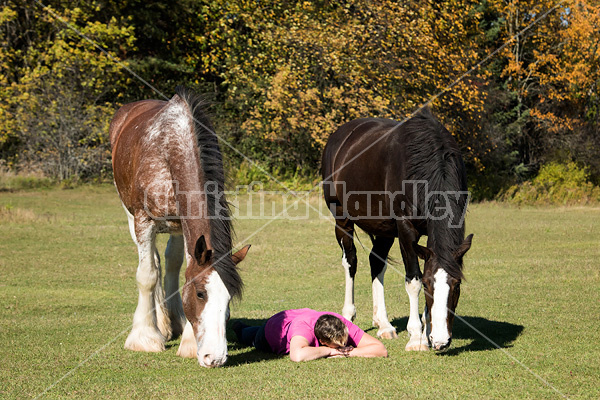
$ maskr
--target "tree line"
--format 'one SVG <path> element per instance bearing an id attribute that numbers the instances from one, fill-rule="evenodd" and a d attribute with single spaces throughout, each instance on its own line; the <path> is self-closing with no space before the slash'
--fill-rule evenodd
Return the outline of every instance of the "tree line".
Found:
<path id="1" fill-rule="evenodd" d="M 404 1 L 334 0 L 330 1 L 188 0 L 161 2 L 134 0 L 60 1 L 0 0 L 0 156 L 3 167 L 18 170 L 38 169 L 57 179 L 93 179 L 110 176 L 110 154 L 107 136 L 111 116 L 119 105 L 140 99 L 170 97 L 179 83 L 205 94 L 217 133 L 223 138 L 222 147 L 232 168 L 248 167 L 243 154 L 276 176 L 318 176 L 321 151 L 329 135 L 343 123 L 358 117 L 382 117 L 402 120 L 430 100 L 432 109 L 456 138 L 465 157 L 471 189 L 476 198 L 493 198 L 509 186 L 535 177 L 542 166 L 552 163 L 577 166 L 593 184 L 600 184 L 599 85 L 600 1 L 519 1 L 497 0 Z"/>

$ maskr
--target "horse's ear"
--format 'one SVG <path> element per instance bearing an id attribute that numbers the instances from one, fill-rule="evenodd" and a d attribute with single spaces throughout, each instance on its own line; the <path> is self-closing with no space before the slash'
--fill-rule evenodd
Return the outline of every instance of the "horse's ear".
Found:
<path id="1" fill-rule="evenodd" d="M 233 253 L 232 258 L 235 263 L 236 264 L 240 263 L 244 259 L 247 254 L 248 250 L 250 249 L 251 245 L 247 245 L 241 249 L 234 254 Z"/>
<path id="2" fill-rule="evenodd" d="M 426 247 L 419 245 L 415 240 L 413 243 L 413 248 L 415 251 L 418 257 L 422 259 L 426 262 L 428 261 L 428 260 L 431 256 L 433 254 L 431 250 Z"/>
<path id="3" fill-rule="evenodd" d="M 201 265 L 206 264 L 211 259 L 212 255 L 212 250 L 207 248 L 206 241 L 204 235 L 203 235 L 198 238 L 196 244 L 194 254 L 196 261 Z"/>
<path id="4" fill-rule="evenodd" d="M 463 257 L 466 252 L 470 249 L 472 242 L 473 234 L 470 234 L 465 238 L 463 242 L 456 251 L 455 250 L 454 256 L 457 261 L 460 261 Z"/>

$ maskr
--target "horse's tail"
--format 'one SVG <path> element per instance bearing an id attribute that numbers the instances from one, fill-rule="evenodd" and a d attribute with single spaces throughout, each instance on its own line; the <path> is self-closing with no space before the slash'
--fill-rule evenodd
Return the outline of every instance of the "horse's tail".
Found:
<path id="1" fill-rule="evenodd" d="M 231 256 L 233 241 L 232 219 L 229 205 L 225 196 L 225 175 L 222 156 L 217 136 L 205 112 L 206 104 L 201 97 L 186 87 L 178 86 L 175 93 L 185 101 L 192 115 L 200 162 L 205 182 L 205 190 L 211 233 L 211 244 L 213 248 L 214 257 L 213 267 L 216 269 L 232 297 L 240 297 L 243 287 L 242 279 Z"/>

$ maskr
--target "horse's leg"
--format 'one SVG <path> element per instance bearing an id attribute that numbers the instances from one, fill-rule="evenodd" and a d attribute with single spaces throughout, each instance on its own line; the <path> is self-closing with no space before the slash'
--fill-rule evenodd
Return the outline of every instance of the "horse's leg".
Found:
<path id="1" fill-rule="evenodd" d="M 418 259 L 413 247 L 413 242 L 418 241 L 419 237 L 410 223 L 403 220 L 398 223 L 400 247 L 406 272 L 405 281 L 405 288 L 409 298 L 410 313 L 407 328 L 410 338 L 405 348 L 406 351 L 424 351 L 429 349 L 428 344 L 427 337 L 423 334 L 421 321 L 419 315 L 419 296 L 422 286 L 422 274 L 419 266 Z"/>
<path id="2" fill-rule="evenodd" d="M 197 343 L 196 338 L 194 334 L 193 328 L 190 322 L 186 320 L 186 322 L 181 338 L 180 345 L 176 354 L 178 356 L 185 358 L 197 358 Z"/>
<path id="3" fill-rule="evenodd" d="M 427 307 L 427 305 L 425 305 L 421 320 L 422 321 L 423 329 L 422 335 L 421 342 L 424 342 L 428 344 L 428 339 L 431 333 L 431 317 Z"/>
<path id="4" fill-rule="evenodd" d="M 157 326 L 154 292 L 159 278 L 159 273 L 156 266 L 154 249 L 155 231 L 152 223 L 147 221 L 140 221 L 136 222 L 134 216 L 127 212 L 132 237 L 138 248 L 139 261 L 136 278 L 139 293 L 138 303 L 133 320 L 133 327 L 125 343 L 125 348 L 132 350 L 154 352 L 163 351 L 165 339 Z"/>
<path id="5" fill-rule="evenodd" d="M 343 252 L 342 264 L 345 270 L 345 299 L 342 314 L 345 318 L 351 321 L 356 317 L 356 310 L 354 302 L 354 280 L 357 269 L 357 263 L 356 250 L 353 239 L 354 227 L 353 223 L 347 219 L 345 220 L 336 220 L 336 227 L 335 231 L 337 241 Z"/>
<path id="6" fill-rule="evenodd" d="M 171 326 L 172 340 L 178 337 L 182 334 L 186 319 L 183 311 L 182 300 L 179 291 L 179 279 L 180 269 L 183 263 L 184 251 L 184 239 L 182 235 L 171 235 L 168 242 L 165 253 L 165 273 L 164 284 L 167 308 Z"/>
<path id="7" fill-rule="evenodd" d="M 369 257 L 371 269 L 373 302 L 373 325 L 379 328 L 376 336 L 386 339 L 393 339 L 397 338 L 396 329 L 390 323 L 387 316 L 387 312 L 385 304 L 384 291 L 384 277 L 387 267 L 387 258 L 389 251 L 393 244 L 395 238 L 379 237 L 375 237 L 373 241 L 373 247 Z"/>
<path id="8" fill-rule="evenodd" d="M 165 294 L 161 283 L 162 279 L 161 275 L 162 273 L 160 258 L 159 252 L 154 244 L 153 248 L 154 258 L 158 274 L 158 278 L 157 283 L 154 289 L 154 299 L 157 322 L 157 326 L 162 334 L 165 338 L 165 340 L 170 340 L 172 335 L 171 324 L 165 302 Z"/>

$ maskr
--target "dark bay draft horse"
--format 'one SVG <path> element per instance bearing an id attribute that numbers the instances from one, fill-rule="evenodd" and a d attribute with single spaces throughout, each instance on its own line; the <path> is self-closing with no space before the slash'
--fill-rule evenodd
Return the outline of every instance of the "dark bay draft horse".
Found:
<path id="1" fill-rule="evenodd" d="M 357 315 L 354 303 L 354 279 L 357 267 L 357 260 L 353 237 L 355 224 L 370 235 L 373 245 L 369 258 L 371 269 L 373 301 L 373 324 L 378 327 L 378 336 L 385 338 L 397 338 L 396 329 L 389 323 L 385 306 L 383 285 L 388 253 L 397 236 L 405 268 L 405 288 L 409 296 L 410 312 L 407 328 L 410 338 L 405 350 L 427 350 L 430 346 L 437 350 L 446 350 L 450 345 L 454 312 L 459 298 L 464 254 L 470 249 L 472 234 L 465 239 L 464 218 L 468 201 L 468 194 L 464 163 L 457 144 L 451 135 L 427 108 L 404 123 L 383 119 L 358 119 L 345 124 L 332 134 L 324 150 L 322 165 L 324 198 L 336 220 L 336 239 L 342 249 L 346 280 L 345 302 L 342 312 L 345 318 L 352 319 Z M 426 303 L 422 325 L 419 315 L 418 296 L 424 285 Z M 421 235 L 428 235 L 427 248 L 418 244 Z M 420 269 L 418 258 L 425 259 L 423 274 Z"/>
<path id="2" fill-rule="evenodd" d="M 158 352 L 164 350 L 166 341 L 183 335 L 177 355 L 185 357 L 197 357 L 201 366 L 212 367 L 223 365 L 227 358 L 227 345 L 224 327 L 229 316 L 229 302 L 232 297 L 241 295 L 242 281 L 236 266 L 246 256 L 249 245 L 232 255 L 232 229 L 229 209 L 224 194 L 224 176 L 222 158 L 217 139 L 208 120 L 202 111 L 202 103 L 197 95 L 180 86 L 170 101 L 147 100 L 126 104 L 117 111 L 111 123 L 110 134 L 115 185 L 128 217 L 131 236 L 138 248 L 139 260 L 136 276 L 139 296 L 132 329 L 125 343 L 125 348 L 138 351 Z M 170 233 L 165 255 L 164 292 L 161 283 L 160 258 L 154 241 L 158 233 Z M 187 263 L 185 274 L 186 282 L 179 295 L 179 273 L 185 253 Z"/>

